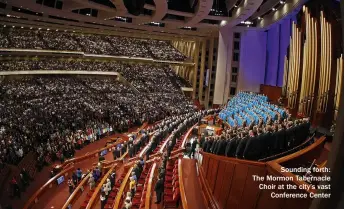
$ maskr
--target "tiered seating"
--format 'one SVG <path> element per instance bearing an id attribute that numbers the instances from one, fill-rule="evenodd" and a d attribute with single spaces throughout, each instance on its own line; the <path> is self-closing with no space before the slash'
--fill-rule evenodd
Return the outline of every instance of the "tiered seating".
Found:
<path id="1" fill-rule="evenodd" d="M 80 209 L 85 209 L 87 206 L 89 202 L 95 191 L 96 186 L 95 188 L 87 192 L 87 194 L 86 198 L 80 207 Z M 98 187 L 98 185 L 101 181 L 103 177 L 103 176 L 102 174 L 98 180 L 97 180 L 96 184 Z"/>
<path id="2" fill-rule="evenodd" d="M 165 60 L 183 61 L 187 59 L 185 55 L 172 46 L 168 41 L 139 39 L 126 37 L 107 36 L 92 34 L 73 33 L 37 30 L 30 30 L 11 28 L 0 28 L 0 48 L 40 49 L 55 50 L 63 50 L 82 51 L 85 53 L 110 55 L 136 57 L 152 58 L 156 59 Z"/>
<path id="3" fill-rule="evenodd" d="M 173 151 L 177 150 L 180 146 L 181 147 L 182 142 L 183 144 L 183 140 L 185 136 L 185 134 L 181 136 L 176 142 L 176 143 L 173 148 Z"/>
<path id="4" fill-rule="evenodd" d="M 149 178 L 149 173 L 150 173 L 153 166 L 152 164 L 150 165 L 146 165 L 138 181 L 137 189 L 132 201 L 132 207 L 133 209 L 136 208 L 141 209 L 145 207 L 145 200 L 147 189 L 148 182 Z"/>
<path id="5" fill-rule="evenodd" d="M 107 209 L 112 209 L 114 205 L 116 196 L 117 196 L 118 192 L 122 182 L 125 177 L 126 173 L 123 173 L 120 177 L 116 182 L 112 189 L 112 190 L 109 195 L 105 206 L 104 208 Z"/>
<path id="6" fill-rule="evenodd" d="M 19 172 L 23 169 L 24 168 L 28 173 L 31 178 L 35 178 L 34 177 L 37 171 L 36 166 L 36 154 L 33 152 L 29 152 L 18 165 Z M 18 172 L 18 177 L 19 175 L 19 173 Z"/>
<path id="7" fill-rule="evenodd" d="M 179 184 L 178 177 L 178 160 L 172 161 L 172 160 L 167 162 L 165 179 L 164 186 L 164 204 L 165 208 L 178 208 L 178 205 L 180 198 Z"/>
<path id="8" fill-rule="evenodd" d="M 168 140 L 168 136 L 166 139 L 161 141 L 157 146 L 155 150 L 154 150 L 152 154 L 156 154 L 160 149 L 162 147 L 166 140 Z"/>

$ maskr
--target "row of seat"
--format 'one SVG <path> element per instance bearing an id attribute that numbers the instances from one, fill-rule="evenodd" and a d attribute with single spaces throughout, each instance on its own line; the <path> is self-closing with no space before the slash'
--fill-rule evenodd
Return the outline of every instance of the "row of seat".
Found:
<path id="1" fill-rule="evenodd" d="M 187 133 L 184 134 L 177 140 L 175 146 L 174 144 L 173 151 L 174 151 L 180 148 L 182 143 L 183 143 L 184 138 L 186 134 Z"/>
<path id="2" fill-rule="evenodd" d="M 124 179 L 126 174 L 124 172 L 116 182 L 111 191 L 109 195 L 106 203 L 104 208 L 107 209 L 112 209 L 115 203 L 115 199 L 117 195 L 121 185 L 122 181 L 123 183 L 123 179 Z"/>
<path id="3" fill-rule="evenodd" d="M 141 175 L 139 179 L 135 194 L 132 201 L 132 209 L 136 208 L 139 209 L 144 209 L 145 207 L 145 201 L 147 189 L 147 187 L 149 180 L 150 173 L 152 169 L 153 165 L 154 164 L 150 165 L 151 166 L 146 165 L 144 170 Z"/>
<path id="4" fill-rule="evenodd" d="M 99 184 L 101 181 L 103 177 L 103 175 L 101 175 L 99 179 L 95 182 L 96 184 L 95 188 L 92 189 L 88 191 L 85 199 L 80 207 L 80 209 L 85 209 L 87 206 L 89 202 L 95 191 L 95 189 Z M 79 185 L 75 185 L 76 187 Z"/>
<path id="5" fill-rule="evenodd" d="M 172 161 L 174 160 L 170 160 L 169 162 L 168 160 L 166 167 L 166 171 L 164 185 L 164 200 L 163 198 L 165 208 L 178 208 L 180 197 L 179 183 L 178 176 L 178 160 Z"/>

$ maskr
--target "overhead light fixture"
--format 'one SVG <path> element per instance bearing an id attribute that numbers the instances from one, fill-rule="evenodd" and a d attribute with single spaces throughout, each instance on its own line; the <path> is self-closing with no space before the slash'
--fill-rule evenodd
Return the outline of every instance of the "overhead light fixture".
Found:
<path id="1" fill-rule="evenodd" d="M 41 30 L 41 28 L 38 28 L 38 30 Z"/>
<path id="2" fill-rule="evenodd" d="M 272 8 L 272 11 L 276 11 L 277 9 L 276 8 Z"/>
<path id="3" fill-rule="evenodd" d="M 15 28 L 15 26 L 12 26 L 12 28 Z"/>
<path id="4" fill-rule="evenodd" d="M 236 8 L 239 6 L 235 5 L 233 6 Z"/>
<path id="5" fill-rule="evenodd" d="M 25 27 L 21 26 L 22 29 Z"/>
<path id="6" fill-rule="evenodd" d="M 2 26 L 5 27 L 6 27 L 6 25 Z"/>
<path id="7" fill-rule="evenodd" d="M 252 25 L 254 23 L 250 21 L 241 21 L 241 24 L 250 25 Z"/>
<path id="8" fill-rule="evenodd" d="M 285 4 L 285 1 L 280 1 L 280 4 Z"/>
<path id="9" fill-rule="evenodd" d="M 259 17 L 258 16 L 258 20 L 261 20 L 263 18 Z"/>
<path id="10" fill-rule="evenodd" d="M 47 32 L 48 31 L 51 29 L 47 28 Z"/>
<path id="11" fill-rule="evenodd" d="M 55 30 L 58 31 L 58 29 Z"/>
<path id="12" fill-rule="evenodd" d="M 33 29 L 31 26 L 30 29 Z"/>

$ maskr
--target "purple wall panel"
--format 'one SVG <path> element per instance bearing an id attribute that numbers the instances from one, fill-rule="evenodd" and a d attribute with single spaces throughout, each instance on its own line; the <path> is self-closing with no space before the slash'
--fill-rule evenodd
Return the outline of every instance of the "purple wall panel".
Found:
<path id="1" fill-rule="evenodd" d="M 291 31 L 291 19 L 287 19 L 283 21 L 282 22 L 280 26 L 281 28 L 280 41 L 280 45 L 279 68 L 278 82 L 277 82 L 280 87 L 283 85 L 284 67 L 284 59 L 287 54 L 288 56 L 288 49 Z"/>
<path id="2" fill-rule="evenodd" d="M 279 69 L 278 70 L 279 60 L 279 43 L 280 39 L 279 28 L 279 24 L 276 24 L 268 30 L 267 35 L 267 52 L 266 57 L 267 55 L 266 71 L 265 84 L 267 85 L 276 86 L 277 82 L 277 76 Z"/>
<path id="3" fill-rule="evenodd" d="M 238 91 L 245 91 L 260 92 L 260 84 L 264 83 L 265 66 L 266 58 L 266 45 L 267 33 L 265 32 L 249 30 L 242 34 L 241 41 L 241 50 L 239 70 L 239 74 L 237 87 Z"/>

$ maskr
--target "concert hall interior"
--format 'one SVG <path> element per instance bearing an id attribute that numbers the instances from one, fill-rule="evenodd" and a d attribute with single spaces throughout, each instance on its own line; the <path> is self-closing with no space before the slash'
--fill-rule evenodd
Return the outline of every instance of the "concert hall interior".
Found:
<path id="1" fill-rule="evenodd" d="M 0 209 L 256 209 L 344 209 L 344 91 L 344 41 L 343 0 L 0 0 Z"/>

